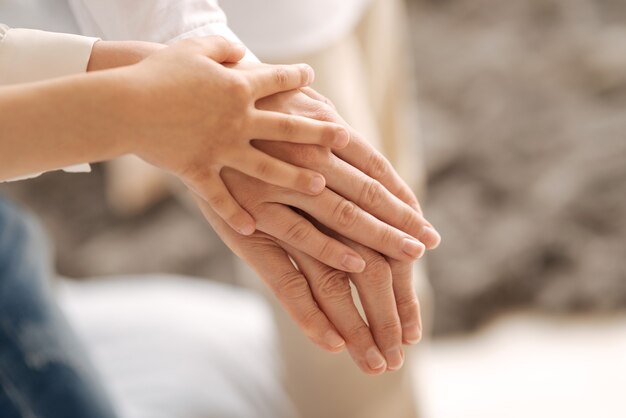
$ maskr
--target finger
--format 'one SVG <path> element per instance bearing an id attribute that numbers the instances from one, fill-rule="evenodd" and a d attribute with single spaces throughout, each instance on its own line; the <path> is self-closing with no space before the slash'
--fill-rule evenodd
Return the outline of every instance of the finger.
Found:
<path id="1" fill-rule="evenodd" d="M 273 185 L 311 195 L 316 195 L 320 193 L 324 190 L 326 182 L 324 177 L 313 171 L 303 168 L 297 167 L 272 157 L 252 147 L 241 155 L 237 155 L 235 159 L 229 163 L 230 167 L 234 168 L 243 173 Z"/>
<path id="2" fill-rule="evenodd" d="M 259 230 L 268 234 L 286 243 L 321 262 L 332 267 L 343 271 L 354 272 L 363 271 L 365 263 L 357 253 L 345 245 L 322 233 L 306 219 L 295 212 L 291 209 L 280 204 L 267 204 L 254 212 L 259 221 L 257 226 Z"/>
<path id="3" fill-rule="evenodd" d="M 221 178 L 218 172 L 214 172 L 204 176 L 201 180 L 189 181 L 185 181 L 185 184 L 200 197 L 233 229 L 243 235 L 250 235 L 255 232 L 256 226 L 255 221 L 249 213 L 242 208 L 232 195 Z"/>
<path id="4" fill-rule="evenodd" d="M 330 170 L 326 167 L 320 167 L 320 171 L 328 180 L 327 187 L 349 200 L 353 201 L 364 210 L 370 213 L 379 219 L 421 241 L 429 251 L 437 247 L 441 241 L 441 236 L 424 217 L 422 214 L 394 195 L 378 181 L 369 177 L 341 159 L 337 158 L 333 165 L 329 165 Z"/>
<path id="5" fill-rule="evenodd" d="M 434 249 L 439 245 L 441 238 L 439 234 L 423 216 L 390 192 L 379 182 L 371 178 L 330 152 L 325 152 L 316 146 L 296 145 L 285 143 L 275 143 L 264 141 L 254 141 L 254 146 L 273 157 L 300 167 L 315 167 L 327 180 L 327 187 L 346 199 L 354 202 L 362 209 L 384 222 L 408 234 L 422 242 L 429 249 Z"/>
<path id="6" fill-rule="evenodd" d="M 393 284 L 394 278 L 391 267 L 387 259 L 378 253 L 341 236 L 334 234 L 338 240 L 354 249 L 366 262 L 366 268 L 362 273 L 350 273 L 350 277 L 355 284 L 366 316 L 371 330 L 377 345 L 386 358 L 388 369 L 393 371 L 401 368 L 404 362 L 404 353 L 402 349 L 402 329 Z M 329 233 L 323 226 L 319 228 L 324 232 Z"/>
<path id="7" fill-rule="evenodd" d="M 345 199 L 329 189 L 325 189 L 320 195 L 313 197 L 300 194 L 284 193 L 282 199 L 287 204 L 299 208 L 332 230 L 356 242 L 397 260 L 411 261 L 424 255 L 425 248 L 424 244 L 407 234 L 383 222 L 366 212 L 350 201 Z"/>
<path id="8" fill-rule="evenodd" d="M 331 100 L 319 93 L 315 90 L 309 87 L 305 87 L 300 89 L 302 93 L 303 93 L 312 99 L 323 103 L 327 105 L 336 111 L 337 109 L 333 102 Z"/>
<path id="9" fill-rule="evenodd" d="M 345 340 L 349 351 L 356 364 L 366 373 L 373 375 L 383 373 L 386 369 L 387 365 L 374 340 L 369 328 L 360 315 L 353 301 L 348 276 L 344 273 L 333 269 L 294 249 L 287 249 L 300 269 L 308 278 L 313 295 L 318 304 Z"/>
<path id="10" fill-rule="evenodd" d="M 402 326 L 402 332 L 403 342 L 407 344 L 416 344 L 421 340 L 422 334 L 422 323 L 419 300 L 416 294 L 413 278 L 413 263 L 400 262 L 395 260 L 389 260 L 389 263 L 393 278 L 393 288 L 397 306 L 398 312 Z"/>
<path id="11" fill-rule="evenodd" d="M 351 136 L 351 141 L 347 147 L 343 148 L 343 152 L 337 152 L 338 156 L 371 177 L 380 182 L 392 193 L 415 210 L 422 213 L 421 207 L 415 195 L 411 189 L 402 179 L 392 166 L 391 163 L 345 121 L 338 113 L 334 112 L 332 116 L 325 113 L 323 120 L 332 121 L 340 124 L 350 130 Z M 308 96 L 315 100 L 321 101 L 336 110 L 334 104 L 329 100 L 311 88 L 304 88 L 300 90 Z"/>
<path id="12" fill-rule="evenodd" d="M 185 39 L 175 44 L 182 47 L 187 48 L 207 57 L 219 63 L 235 63 L 240 61 L 244 56 L 246 52 L 245 47 L 241 44 L 234 43 L 227 40 L 221 36 L 209 36 L 207 37 L 201 37 Z"/>
<path id="13" fill-rule="evenodd" d="M 423 216 L 391 193 L 379 182 L 371 178 L 333 154 L 315 146 L 299 145 L 284 143 L 275 143 L 264 141 L 255 141 L 254 146 L 275 158 L 302 167 L 315 167 L 327 180 L 327 187 L 346 199 L 354 202 L 362 209 L 384 222 L 408 234 L 422 242 L 429 249 L 434 249 L 439 245 L 441 238 L 439 234 Z"/>
<path id="14" fill-rule="evenodd" d="M 345 345 L 345 341 L 340 335 L 327 317 L 320 309 L 314 299 L 305 276 L 296 269 L 282 249 L 277 249 L 272 253 L 264 252 L 263 259 L 253 264 L 259 266 L 258 272 L 264 279 L 270 288 L 296 323 L 315 344 L 328 351 L 335 352 L 341 351 Z M 270 270 L 267 266 L 271 266 Z"/>
<path id="15" fill-rule="evenodd" d="M 306 144 L 318 145 L 335 149 L 340 149 L 346 147 L 350 139 L 350 134 L 345 128 L 337 124 L 319 121 L 301 116 L 288 115 L 283 113 L 258 110 L 253 122 L 254 132 L 249 133 L 251 137 L 258 139 Z"/>
<path id="16" fill-rule="evenodd" d="M 409 186 L 404 182 L 388 160 L 381 154 L 365 139 L 352 128 L 347 123 L 336 111 L 331 114 L 324 113 L 324 120 L 338 123 L 349 129 L 351 136 L 350 142 L 347 147 L 336 153 L 341 158 L 364 173 L 378 181 L 391 192 L 418 212 L 423 212 L 415 195 Z M 300 89 L 302 93 L 315 100 L 323 102 L 336 110 L 335 106 L 326 98 L 310 87 Z"/>
<path id="17" fill-rule="evenodd" d="M 404 182 L 388 160 L 370 144 L 352 129 L 351 134 L 351 139 L 347 147 L 337 152 L 338 156 L 348 163 L 379 182 L 393 194 L 406 203 L 415 210 L 421 213 L 422 211 L 418 201 L 415 195 L 409 186 Z"/>
<path id="18" fill-rule="evenodd" d="M 284 250 L 268 237 L 258 232 L 254 236 L 238 242 L 233 239 L 233 235 L 225 231 L 228 227 L 217 215 L 206 202 L 199 198 L 196 198 L 202 213 L 220 236 L 225 237 L 229 247 L 239 249 L 238 255 L 244 259 L 257 273 L 264 281 L 277 297 L 282 305 L 296 323 L 315 344 L 324 349 L 331 352 L 339 352 L 345 347 L 345 342 L 323 312 L 319 308 L 314 300 L 306 279 L 295 267 Z M 249 251 L 244 250 L 246 244 Z"/>
<path id="19" fill-rule="evenodd" d="M 308 64 L 299 64 L 295 65 L 267 65 L 248 70 L 248 78 L 252 86 L 254 96 L 258 99 L 279 93 L 297 89 L 307 86 L 313 82 L 315 77 L 314 71 Z"/>

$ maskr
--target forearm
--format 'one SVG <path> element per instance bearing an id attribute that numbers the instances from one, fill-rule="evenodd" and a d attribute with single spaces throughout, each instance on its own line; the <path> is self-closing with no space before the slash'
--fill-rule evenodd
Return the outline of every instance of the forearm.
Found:
<path id="1" fill-rule="evenodd" d="M 47 171 L 84 162 L 92 162 L 110 159 L 128 152 L 127 136 L 124 132 L 129 126 L 124 110 L 130 106 L 131 95 L 126 91 L 123 72 L 115 70 L 99 74 L 71 76 L 49 81 L 0 88 L 0 181 L 36 172 Z"/>

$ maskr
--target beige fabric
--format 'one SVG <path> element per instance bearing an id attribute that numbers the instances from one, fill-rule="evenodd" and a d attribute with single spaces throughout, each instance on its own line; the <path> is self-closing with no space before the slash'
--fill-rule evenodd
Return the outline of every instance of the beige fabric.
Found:
<path id="1" fill-rule="evenodd" d="M 411 116 L 416 114 L 409 97 L 410 81 L 407 75 L 407 45 L 403 23 L 406 16 L 402 0 L 376 0 L 356 30 L 329 48 L 312 55 L 292 57 L 291 62 L 308 62 L 316 71 L 315 89 L 332 100 L 341 115 L 354 127 L 385 153 L 406 180 L 421 194 L 424 182 L 423 168 L 414 121 Z M 415 365 L 417 347 L 407 347 L 405 367 L 400 371 L 376 377 L 367 376 L 357 369 L 347 353 L 331 355 L 315 347 L 294 324 L 272 295 L 271 299 L 278 325 L 285 366 L 285 385 L 303 418 L 378 418 L 382 417 L 413 418 L 418 416 L 417 388 L 412 380 L 411 370 Z M 432 300 L 423 262 L 415 266 L 416 287 L 420 297 L 426 328 L 428 328 Z M 242 271 L 248 282 L 260 282 L 248 268 L 241 264 Z"/>

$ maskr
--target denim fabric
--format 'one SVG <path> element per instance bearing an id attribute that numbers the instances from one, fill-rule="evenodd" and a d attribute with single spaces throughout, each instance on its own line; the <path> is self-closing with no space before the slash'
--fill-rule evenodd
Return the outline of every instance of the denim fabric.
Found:
<path id="1" fill-rule="evenodd" d="M 49 288 L 51 275 L 50 260 L 45 238 L 35 221 L 21 210 L 0 196 L 0 418 L 32 417 L 41 418 L 111 418 L 116 416 L 78 342 L 54 302 Z"/>

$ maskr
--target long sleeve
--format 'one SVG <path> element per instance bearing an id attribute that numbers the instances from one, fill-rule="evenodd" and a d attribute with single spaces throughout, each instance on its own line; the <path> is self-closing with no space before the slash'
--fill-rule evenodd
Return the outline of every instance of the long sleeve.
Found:
<path id="1" fill-rule="evenodd" d="M 92 48 L 97 39 L 96 38 L 26 29 L 12 29 L 0 23 L 0 86 L 14 84 L 32 82 L 85 72 L 90 58 Z M 74 166 L 63 169 L 69 172 L 90 172 L 90 167 L 87 163 Z M 19 179 L 36 177 L 42 173 L 36 173 Z"/>
<path id="2" fill-rule="evenodd" d="M 37 81 L 85 72 L 96 38 L 26 29 L 11 29 L 4 25 L 0 25 L 0 85 L 5 85 Z"/>
<path id="3" fill-rule="evenodd" d="M 68 0 L 82 31 L 85 35 L 97 36 L 107 40 L 136 40 L 163 43 L 171 43 L 181 39 L 213 35 L 219 35 L 235 42 L 242 43 L 228 26 L 226 16 L 216 0 L 110 0 L 106 1 L 96 0 Z M 252 53 L 248 52 L 247 59 L 257 60 Z"/>

